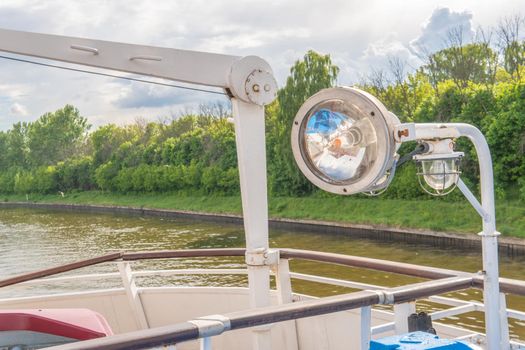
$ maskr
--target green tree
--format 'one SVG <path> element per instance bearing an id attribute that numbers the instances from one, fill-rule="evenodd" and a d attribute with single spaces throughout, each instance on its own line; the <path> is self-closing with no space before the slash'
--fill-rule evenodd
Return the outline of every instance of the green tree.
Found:
<path id="1" fill-rule="evenodd" d="M 78 152 L 77 148 L 83 141 L 90 126 L 89 125 L 86 118 L 82 117 L 77 109 L 71 105 L 67 105 L 63 108 L 58 110 L 53 113 L 46 113 L 28 127 L 28 134 L 29 161 L 32 166 L 47 165 L 53 165 L 70 157 Z"/>
<path id="2" fill-rule="evenodd" d="M 274 119 L 275 123 L 272 127 L 272 131 L 275 132 L 276 139 L 269 139 L 273 146 L 269 153 L 271 161 L 269 165 L 271 186 L 271 192 L 285 194 L 306 194 L 311 192 L 313 188 L 309 181 L 305 179 L 296 167 L 290 145 L 290 136 L 292 123 L 296 113 L 307 98 L 324 88 L 330 87 L 335 84 L 339 70 L 337 66 L 333 65 L 329 55 L 323 55 L 313 51 L 308 51 L 303 60 L 297 61 L 291 69 L 291 74 L 287 79 L 286 85 L 278 93 L 277 115 Z"/>
<path id="3" fill-rule="evenodd" d="M 360 87 L 378 98 L 387 108 L 398 116 L 402 122 L 413 121 L 418 121 L 418 116 L 421 115 L 420 110 L 422 106 L 425 106 L 433 96 L 433 90 L 427 76 L 420 70 L 406 76 L 401 74 L 404 69 L 399 68 L 399 60 L 390 59 L 395 83 L 387 85 L 384 80 L 383 72 L 375 72 L 362 83 Z"/>
<path id="4" fill-rule="evenodd" d="M 103 164 L 96 169 L 95 174 L 95 182 L 99 188 L 105 191 L 114 191 L 117 187 L 115 183 L 115 179 L 118 175 L 119 171 L 118 167 L 110 161 L 104 164 Z"/>
<path id="5" fill-rule="evenodd" d="M 428 64 L 424 65 L 422 68 L 429 78 L 437 93 L 439 94 L 438 83 L 447 80 L 452 80 L 459 89 L 463 89 L 467 87 L 469 83 L 475 83 L 488 85 L 492 85 L 495 81 L 496 72 L 498 64 L 498 54 L 486 43 L 475 43 L 466 45 L 455 45 L 430 55 Z"/>
<path id="6" fill-rule="evenodd" d="M 5 144 L 6 148 L 4 151 L 6 163 L 10 166 L 23 167 L 27 167 L 28 163 L 27 159 L 29 151 L 28 144 L 28 130 L 31 124 L 18 122 L 12 125 L 14 126 L 7 133 L 7 139 Z"/>
<path id="7" fill-rule="evenodd" d="M 503 187 L 510 188 L 521 185 L 522 197 L 525 201 L 525 155 L 525 83 L 517 84 L 507 83 L 499 85 L 496 91 L 496 106 L 493 112 L 490 125 L 488 126 L 486 134 L 491 150 L 494 161 L 495 176 L 498 184 Z"/>
<path id="8" fill-rule="evenodd" d="M 519 81 L 522 77 L 524 73 L 525 63 L 525 41 L 523 42 L 513 41 L 505 48 L 503 56 L 504 60 L 504 67 L 507 72 L 513 76 Z"/>
<path id="9" fill-rule="evenodd" d="M 219 119 L 209 125 L 203 138 L 203 155 L 200 159 L 207 165 L 218 165 L 222 170 L 237 166 L 235 135 L 233 124 L 224 119 Z"/>
<path id="10" fill-rule="evenodd" d="M 522 34 L 525 23 L 525 18 L 521 15 L 514 15 L 500 20 L 496 32 L 499 38 L 499 44 L 503 58 L 503 66 L 507 73 L 518 82 L 525 76 L 525 41 L 522 40 Z"/>
<path id="11" fill-rule="evenodd" d="M 97 167 L 110 160 L 113 155 L 123 142 L 129 141 L 128 133 L 126 133 L 125 129 L 119 127 L 114 124 L 108 124 L 97 129 L 97 130 L 90 134 L 89 139 L 93 149 L 93 164 Z"/>

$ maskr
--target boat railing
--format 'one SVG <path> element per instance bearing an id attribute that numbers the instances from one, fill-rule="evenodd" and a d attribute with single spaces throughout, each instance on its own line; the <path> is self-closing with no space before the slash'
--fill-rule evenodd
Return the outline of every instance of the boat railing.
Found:
<path id="1" fill-rule="evenodd" d="M 204 269 L 200 268 L 133 271 L 130 263 L 138 260 L 208 257 L 244 257 L 245 250 L 241 248 L 222 249 L 200 249 L 167 251 L 115 253 L 5 279 L 0 281 L 0 287 L 19 285 L 33 285 L 82 280 L 120 279 L 138 323 L 143 327 L 142 331 L 94 340 L 92 349 L 111 349 L 124 348 L 117 344 L 132 341 L 147 347 L 163 344 L 175 344 L 183 341 L 201 338 L 203 349 L 211 349 L 210 337 L 231 330 L 270 324 L 278 322 L 354 309 L 361 309 L 361 348 L 367 349 L 371 335 L 392 331 L 399 333 L 408 331 L 407 317 L 415 311 L 415 300 L 424 299 L 452 307 L 429 314 L 433 321 L 474 311 L 484 311 L 485 306 L 482 302 L 466 301 L 442 296 L 438 294 L 472 288 L 482 288 L 483 276 L 479 273 L 470 273 L 346 255 L 293 249 L 279 249 L 280 260 L 271 270 L 275 277 L 277 298 L 279 305 L 266 308 L 254 309 L 217 316 L 201 318 L 188 323 L 158 328 L 148 329 L 146 317 L 139 295 L 141 290 L 136 283 L 137 277 L 189 275 L 247 275 L 247 269 Z M 424 282 L 392 288 L 365 283 L 289 271 L 289 259 L 301 259 L 369 269 L 429 279 Z M 312 300 L 298 300 L 292 290 L 291 279 L 320 283 L 361 290 L 357 292 Z M 85 267 L 112 261 L 117 262 L 119 272 L 59 276 L 55 275 Z M 371 327 L 371 306 L 381 304 L 393 305 L 394 321 Z M 501 292 L 525 296 L 525 283 L 517 280 L 500 279 Z M 506 322 L 509 317 L 525 322 L 525 312 L 503 308 L 500 317 Z M 483 342 L 483 335 L 476 332 L 469 333 L 463 337 L 473 341 Z M 520 348 L 520 344 L 507 340 L 511 348 Z M 77 349 L 73 343 L 60 349 Z M 82 349 L 90 349 L 88 342 L 82 342 Z"/>

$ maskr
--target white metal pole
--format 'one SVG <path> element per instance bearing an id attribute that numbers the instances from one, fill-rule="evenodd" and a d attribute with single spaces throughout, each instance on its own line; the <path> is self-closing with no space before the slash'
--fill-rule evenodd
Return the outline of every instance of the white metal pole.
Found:
<path id="1" fill-rule="evenodd" d="M 412 301 L 413 302 L 408 302 L 400 304 L 394 304 L 393 306 L 394 312 L 395 334 L 401 334 L 408 333 L 409 329 L 408 328 L 408 317 L 412 314 L 416 312 L 416 303 Z"/>
<path id="2" fill-rule="evenodd" d="M 484 136 L 477 128 L 471 125 L 458 123 L 452 125 L 464 136 L 468 137 L 474 145 L 476 150 L 480 169 L 480 183 L 482 208 L 487 215 L 483 219 L 483 229 L 480 234 L 482 240 L 484 283 L 485 324 L 486 330 L 488 350 L 496 350 L 503 349 L 501 340 L 508 338 L 508 328 L 501 324 L 500 319 L 500 304 L 499 281 L 498 254 L 498 247 L 497 238 L 500 233 L 496 231 L 495 214 L 495 206 L 493 176 L 492 160 L 489 148 Z"/>
<path id="3" fill-rule="evenodd" d="M 369 350 L 370 346 L 371 332 L 371 306 L 361 307 L 360 323 L 361 332 L 360 341 L 361 345 L 360 350 Z"/>
<path id="4" fill-rule="evenodd" d="M 266 164 L 265 133 L 264 107 L 243 102 L 236 98 L 232 98 L 232 108 L 234 119 L 242 201 L 247 257 L 251 254 L 264 256 L 268 251 L 269 246 L 268 233 L 267 187 Z M 270 267 L 263 263 L 250 263 L 248 258 L 248 276 L 250 292 L 250 307 L 264 307 L 270 305 Z M 255 350 L 266 350 L 271 348 L 269 327 L 256 329 L 253 338 Z"/>
<path id="5" fill-rule="evenodd" d="M 445 124 L 433 123 L 426 124 L 415 124 L 415 138 L 421 140 L 437 138 L 456 138 L 462 136 L 469 138 L 476 150 L 480 172 L 481 208 L 477 206 L 467 187 L 460 183 L 459 187 L 483 218 L 483 230 L 479 234 L 482 239 L 482 247 L 484 282 L 485 324 L 487 339 L 487 350 L 494 350 L 508 349 L 502 341 L 508 338 L 508 324 L 501 322 L 499 283 L 498 252 L 497 238 L 500 233 L 496 231 L 493 169 L 492 160 L 489 147 L 484 136 L 475 126 L 463 123 L 449 123 Z"/>

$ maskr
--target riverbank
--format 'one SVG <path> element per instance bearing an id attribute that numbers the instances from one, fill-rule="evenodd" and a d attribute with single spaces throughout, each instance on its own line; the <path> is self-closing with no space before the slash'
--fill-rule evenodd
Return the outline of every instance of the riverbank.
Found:
<path id="1" fill-rule="evenodd" d="M 449 202 L 441 200 L 398 200 L 375 198 L 337 197 L 305 197 L 301 198 L 277 197 L 269 199 L 269 212 L 271 218 L 330 222 L 357 225 L 368 225 L 378 228 L 438 231 L 447 233 L 474 234 L 481 230 L 481 220 L 473 208 L 466 202 Z M 239 196 L 210 196 L 167 193 L 163 194 L 116 194 L 91 191 L 66 194 L 63 197 L 59 195 L 32 195 L 28 197 L 17 195 L 2 195 L 0 199 L 4 202 L 24 202 L 93 205 L 118 206 L 141 208 L 168 209 L 196 212 L 241 215 L 241 202 Z M 525 207 L 516 202 L 499 202 L 497 206 L 497 217 L 498 229 L 504 236 L 511 237 L 525 238 Z"/>
<path id="2" fill-rule="evenodd" d="M 471 234 L 443 232 L 426 230 L 388 227 L 381 225 L 367 225 L 328 221 L 278 218 L 271 218 L 269 222 L 270 228 L 288 231 L 305 232 L 311 232 L 318 235 L 327 234 L 329 238 L 334 235 L 346 237 L 353 239 L 362 239 L 386 242 L 400 242 L 404 244 L 423 244 L 438 249 L 457 249 L 471 251 L 479 251 L 481 247 L 481 238 L 477 235 Z M 25 208 L 65 211 L 111 214 L 135 215 L 189 220 L 198 222 L 209 221 L 215 224 L 230 223 L 242 225 L 242 215 L 234 214 L 206 213 L 208 212 L 168 209 L 157 209 L 141 207 L 110 205 L 54 203 L 29 201 L 8 202 L 0 202 L 0 207 L 7 208 Z M 499 253 L 508 257 L 525 257 L 525 239 L 512 237 L 500 237 L 499 242 Z"/>

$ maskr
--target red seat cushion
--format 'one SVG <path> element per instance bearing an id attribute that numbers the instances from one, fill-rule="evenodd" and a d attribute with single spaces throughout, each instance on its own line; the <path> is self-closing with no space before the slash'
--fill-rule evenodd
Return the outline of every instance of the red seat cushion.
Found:
<path id="1" fill-rule="evenodd" d="M 98 313 L 87 309 L 21 309 L 19 310 L 0 310 L 0 331 L 31 331 L 45 333 L 80 340 L 84 340 L 104 337 L 113 334 L 111 329 L 104 317 Z"/>

